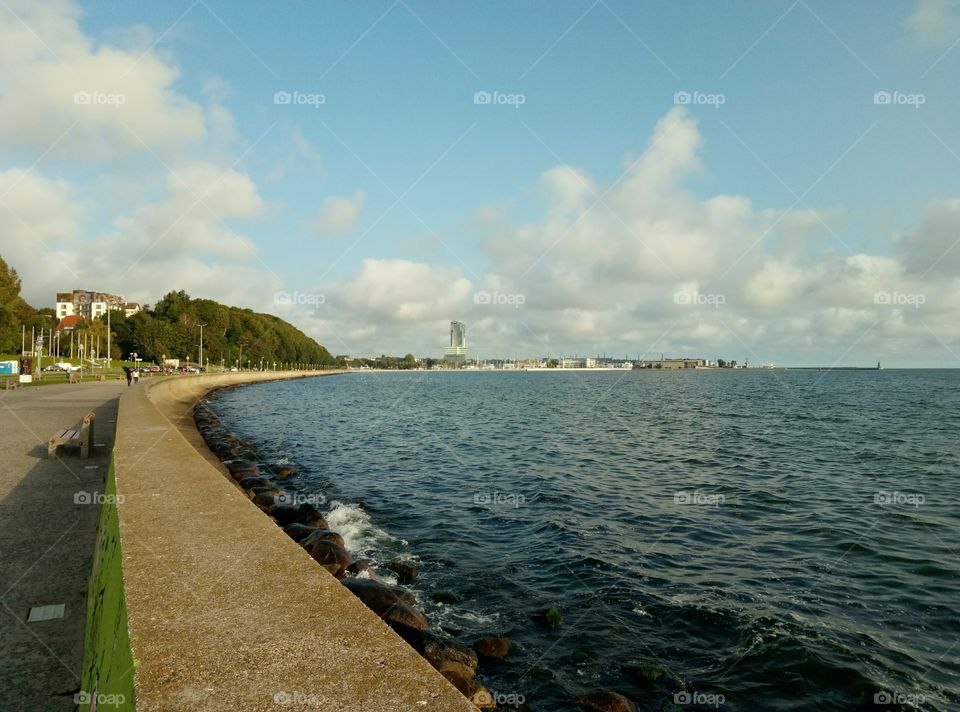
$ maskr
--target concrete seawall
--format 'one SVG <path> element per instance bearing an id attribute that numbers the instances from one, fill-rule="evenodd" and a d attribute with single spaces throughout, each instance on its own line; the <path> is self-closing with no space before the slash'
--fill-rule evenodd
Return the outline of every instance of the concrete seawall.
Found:
<path id="1" fill-rule="evenodd" d="M 235 373 L 149 380 L 123 396 L 120 403 L 114 459 L 124 588 L 138 710 L 332 710 L 361 712 L 427 710 L 472 712 L 476 708 L 409 646 L 245 497 L 227 478 L 196 432 L 192 419 L 193 405 L 210 389 L 228 385 L 304 375 L 272 373 Z"/>

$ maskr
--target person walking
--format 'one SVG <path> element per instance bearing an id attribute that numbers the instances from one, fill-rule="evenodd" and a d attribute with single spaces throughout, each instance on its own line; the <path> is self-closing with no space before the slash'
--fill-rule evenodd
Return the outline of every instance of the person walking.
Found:
<path id="1" fill-rule="evenodd" d="M 132 372 L 130 366 L 124 366 L 123 369 L 125 373 L 128 387 L 132 384 Z"/>

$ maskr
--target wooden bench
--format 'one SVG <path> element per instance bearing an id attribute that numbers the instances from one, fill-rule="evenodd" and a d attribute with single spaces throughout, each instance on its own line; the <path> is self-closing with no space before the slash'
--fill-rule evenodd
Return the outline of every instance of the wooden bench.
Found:
<path id="1" fill-rule="evenodd" d="M 84 417 L 79 430 L 67 429 L 59 431 L 50 438 L 48 445 L 48 458 L 56 457 L 57 449 L 62 445 L 79 446 L 81 458 L 88 458 L 93 446 L 95 414 L 90 413 Z"/>
<path id="2" fill-rule="evenodd" d="M 10 390 L 18 388 L 20 385 L 18 380 L 12 379 L 6 379 L 5 386 L 6 390 Z"/>

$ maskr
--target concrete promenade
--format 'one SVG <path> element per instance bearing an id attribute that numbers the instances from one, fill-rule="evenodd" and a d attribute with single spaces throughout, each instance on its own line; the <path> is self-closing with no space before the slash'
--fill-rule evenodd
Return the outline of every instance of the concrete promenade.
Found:
<path id="1" fill-rule="evenodd" d="M 341 584 L 317 564 L 224 476 L 224 470 L 204 449 L 192 423 L 192 407 L 211 387 L 283 376 L 275 373 L 238 373 L 153 380 L 131 390 L 120 402 L 115 459 L 119 520 L 127 614 L 134 661 L 137 709 L 142 711 L 201 710 L 318 710 L 347 712 L 472 711 L 476 708 Z"/>
<path id="2" fill-rule="evenodd" d="M 118 397 L 128 391 L 125 382 L 112 382 L 52 385 L 0 391 L 0 708 L 6 712 L 75 710 L 73 695 L 80 687 L 87 588 L 93 557 L 100 506 L 96 496 L 102 492 L 114 436 Z M 95 443 L 102 444 L 87 461 L 75 456 L 47 459 L 47 439 L 57 430 L 76 426 L 87 412 L 96 412 Z M 32 606 L 65 604 L 63 617 L 34 622 L 26 622 Z"/>

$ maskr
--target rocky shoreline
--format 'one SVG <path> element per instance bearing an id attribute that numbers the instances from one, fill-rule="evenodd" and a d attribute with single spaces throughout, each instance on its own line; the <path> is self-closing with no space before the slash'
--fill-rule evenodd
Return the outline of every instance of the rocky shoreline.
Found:
<path id="1" fill-rule="evenodd" d="M 347 549 L 343 537 L 331 528 L 318 505 L 323 505 L 324 499 L 300 492 L 296 486 L 298 472 L 290 464 L 265 461 L 251 441 L 240 439 L 225 427 L 208 403 L 212 391 L 194 407 L 194 419 L 197 429 L 209 449 L 227 470 L 232 481 L 264 514 L 272 519 L 285 533 L 386 623 L 479 709 L 496 709 L 496 702 L 492 694 L 476 677 L 482 662 L 503 658 L 509 654 L 510 642 L 502 637 L 485 637 L 468 646 L 448 636 L 429 630 L 429 620 L 419 609 L 414 594 L 402 585 L 396 585 L 380 580 L 385 575 L 395 576 L 400 584 L 409 583 L 418 573 L 413 563 L 401 561 L 376 562 L 366 559 L 355 559 Z"/>

